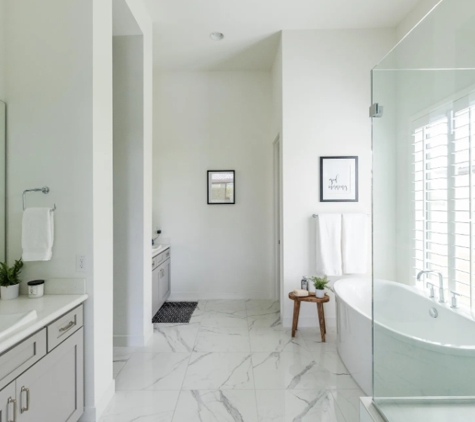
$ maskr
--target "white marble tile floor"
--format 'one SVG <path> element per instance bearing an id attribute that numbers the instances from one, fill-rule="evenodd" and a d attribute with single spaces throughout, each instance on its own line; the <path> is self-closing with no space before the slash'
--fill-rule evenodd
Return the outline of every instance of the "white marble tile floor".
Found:
<path id="1" fill-rule="evenodd" d="M 318 329 L 299 329 L 295 338 L 291 338 L 290 330 L 284 329 L 280 323 L 279 306 L 277 302 L 261 300 L 228 300 L 200 302 L 189 324 L 156 324 L 153 338 L 145 348 L 115 348 L 114 353 L 114 371 L 117 393 L 100 422 L 332 422 L 357 422 L 359 413 L 358 400 L 364 394 L 350 376 L 336 352 L 336 334 L 329 329 L 326 343 L 321 343 Z"/>

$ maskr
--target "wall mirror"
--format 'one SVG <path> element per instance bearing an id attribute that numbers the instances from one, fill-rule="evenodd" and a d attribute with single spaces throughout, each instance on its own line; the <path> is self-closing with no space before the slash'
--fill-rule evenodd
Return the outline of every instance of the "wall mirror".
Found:
<path id="1" fill-rule="evenodd" d="M 211 170 L 207 172 L 207 204 L 235 204 L 235 170 Z"/>
<path id="2" fill-rule="evenodd" d="M 5 262 L 6 258 L 6 104 L 0 100 L 0 262 Z"/>

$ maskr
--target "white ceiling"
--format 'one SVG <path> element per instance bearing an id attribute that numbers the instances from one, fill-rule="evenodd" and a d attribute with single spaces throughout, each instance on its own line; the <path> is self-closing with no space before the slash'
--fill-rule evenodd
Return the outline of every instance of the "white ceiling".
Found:
<path id="1" fill-rule="evenodd" d="M 374 28 L 395 27 L 420 0 L 145 0 L 154 22 L 154 31 L 155 65 L 164 70 L 267 70 L 271 68 L 278 42 L 278 31 L 288 29 L 304 30 L 309 29 Z M 210 39 L 209 34 L 214 31 L 223 32 L 225 36 L 224 40 L 217 42 Z"/>

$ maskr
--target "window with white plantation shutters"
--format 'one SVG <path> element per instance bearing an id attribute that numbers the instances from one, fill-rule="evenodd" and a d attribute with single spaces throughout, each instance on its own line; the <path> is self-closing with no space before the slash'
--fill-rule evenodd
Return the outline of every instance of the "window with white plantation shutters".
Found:
<path id="1" fill-rule="evenodd" d="M 414 230 L 414 276 L 421 270 L 434 270 L 442 273 L 446 289 L 457 292 L 461 295 L 458 299 L 460 304 L 470 306 L 471 284 L 473 269 L 472 260 L 475 244 L 472 240 L 472 181 L 475 168 L 472 155 L 473 146 L 472 141 L 475 128 L 475 107 L 466 104 L 468 99 L 459 100 L 453 107 L 432 114 L 416 125 L 413 133 L 414 147 L 413 154 Z M 438 287 L 438 277 L 430 274 L 429 279 Z"/>

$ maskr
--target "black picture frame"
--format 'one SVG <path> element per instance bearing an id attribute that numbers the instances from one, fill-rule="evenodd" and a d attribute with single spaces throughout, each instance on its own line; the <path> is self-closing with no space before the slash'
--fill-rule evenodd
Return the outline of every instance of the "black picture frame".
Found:
<path id="1" fill-rule="evenodd" d="M 207 181 L 206 179 L 207 187 L 207 204 L 210 205 L 234 205 L 236 202 L 236 177 L 235 170 L 208 170 L 207 173 Z M 232 173 L 233 175 L 233 194 L 232 201 L 215 202 L 211 201 L 210 200 L 210 175 L 214 173 Z"/>
<path id="2" fill-rule="evenodd" d="M 359 200 L 358 160 L 358 156 L 325 156 L 320 158 L 320 202 L 358 202 Z M 354 198 L 342 198 L 340 193 L 340 198 L 329 198 L 324 196 L 324 179 L 325 165 L 326 160 L 354 160 Z M 333 183 L 334 179 L 329 179 L 328 182 Z M 327 166 L 329 163 L 327 161 Z M 334 195 L 337 196 L 337 194 Z"/>

